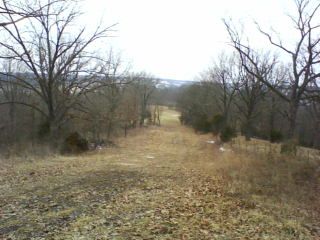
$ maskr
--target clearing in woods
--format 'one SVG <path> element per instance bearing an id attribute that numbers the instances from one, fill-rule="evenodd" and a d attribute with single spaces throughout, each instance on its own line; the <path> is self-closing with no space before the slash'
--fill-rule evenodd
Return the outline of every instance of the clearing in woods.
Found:
<path id="1" fill-rule="evenodd" d="M 20 163 L 0 167 L 0 239 L 86 239 L 312 239 L 319 239 L 319 190 L 318 179 L 300 176 L 295 178 L 295 170 L 306 166 L 302 163 L 295 163 L 295 167 L 290 167 L 290 161 L 248 156 L 232 151 L 219 151 L 219 147 L 212 143 L 213 136 L 197 134 L 192 130 L 179 124 L 177 111 L 166 110 L 162 118 L 163 126 L 146 128 L 130 131 L 128 138 L 121 138 L 116 141 L 117 147 L 102 150 L 79 156 L 57 157 L 25 163 Z"/>

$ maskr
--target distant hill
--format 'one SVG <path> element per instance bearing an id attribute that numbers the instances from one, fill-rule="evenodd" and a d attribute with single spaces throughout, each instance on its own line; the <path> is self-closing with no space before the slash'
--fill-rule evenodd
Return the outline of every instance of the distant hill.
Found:
<path id="1" fill-rule="evenodd" d="M 188 80 L 183 80 L 167 79 L 160 79 L 160 81 L 158 85 L 158 87 L 162 88 L 175 87 L 180 87 L 184 85 L 190 85 L 196 83 L 196 81 Z"/>

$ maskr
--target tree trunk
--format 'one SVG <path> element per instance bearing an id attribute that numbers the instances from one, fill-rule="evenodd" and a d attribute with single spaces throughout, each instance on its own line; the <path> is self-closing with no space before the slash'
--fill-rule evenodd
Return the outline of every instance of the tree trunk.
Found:
<path id="1" fill-rule="evenodd" d="M 270 133 L 269 135 L 271 141 L 271 134 L 274 130 L 275 120 L 275 98 L 276 97 L 272 96 L 271 101 L 271 108 L 270 112 L 269 125 L 269 133 Z"/>
<path id="2" fill-rule="evenodd" d="M 107 140 L 109 140 L 111 136 L 113 125 L 112 120 L 109 120 L 108 126 L 107 129 Z"/>
<path id="3" fill-rule="evenodd" d="M 158 126 L 161 126 L 160 111 L 160 110 L 161 109 L 157 108 L 157 114 Z"/>
<path id="4" fill-rule="evenodd" d="M 298 143 L 296 133 L 296 119 L 299 103 L 300 102 L 292 101 L 291 102 L 289 108 L 288 117 L 289 123 L 289 127 L 288 132 L 287 141 L 282 144 L 281 147 L 281 153 L 284 154 L 291 154 L 296 155 L 297 151 L 297 147 Z"/>
<path id="5" fill-rule="evenodd" d="M 10 135 L 9 139 L 13 142 L 16 142 L 17 138 L 16 131 L 16 107 L 14 103 L 12 103 L 11 105 L 10 103 L 9 109 L 10 125 L 10 131 L 9 135 Z"/>
<path id="6" fill-rule="evenodd" d="M 250 141 L 252 136 L 253 136 L 253 130 L 252 126 L 253 124 L 253 120 L 254 106 L 253 104 L 249 105 L 248 106 L 247 113 L 245 117 L 246 117 L 245 128 L 244 130 L 245 136 L 246 141 Z"/>
<path id="7" fill-rule="evenodd" d="M 290 140 L 292 140 L 296 138 L 295 129 L 296 131 L 296 120 L 298 109 L 298 103 L 294 101 L 290 104 L 288 116 L 289 121 L 288 138 Z"/>
<path id="8" fill-rule="evenodd" d="M 245 139 L 246 141 L 250 141 L 253 134 L 252 133 L 251 121 L 248 120 L 246 124 L 245 123 L 244 131 Z"/>
<path id="9" fill-rule="evenodd" d="M 141 113 L 140 114 L 140 118 L 139 125 L 141 128 L 144 124 L 144 122 L 146 114 L 146 107 L 144 106 L 142 106 Z"/>
<path id="10" fill-rule="evenodd" d="M 49 140 L 49 144 L 54 148 L 57 148 L 59 143 L 60 138 L 61 136 L 59 134 L 59 126 L 57 122 L 55 117 L 52 116 L 51 118 L 47 120 L 48 122 L 48 128 L 47 139 Z"/>
<path id="11" fill-rule="evenodd" d="M 128 127 L 126 123 L 124 129 L 124 133 L 125 135 L 123 136 L 127 137 L 127 129 Z"/>

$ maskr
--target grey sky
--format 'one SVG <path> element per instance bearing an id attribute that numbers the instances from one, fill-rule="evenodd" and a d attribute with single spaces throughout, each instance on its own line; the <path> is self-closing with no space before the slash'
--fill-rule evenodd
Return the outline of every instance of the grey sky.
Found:
<path id="1" fill-rule="evenodd" d="M 254 19 L 267 29 L 272 26 L 276 29 L 286 38 L 290 35 L 288 18 L 284 15 L 293 11 L 293 0 L 225 0 L 221 1 L 211 0 L 113 0 L 85 0 L 86 21 L 88 26 L 94 26 L 103 17 L 104 24 L 119 23 L 116 33 L 117 37 L 109 41 L 115 50 L 121 51 L 123 58 L 132 62 L 133 70 L 139 71 L 143 70 L 151 73 L 158 77 L 186 80 L 191 80 L 211 63 L 213 58 L 223 51 L 229 48 L 227 44 L 228 38 L 221 19 L 231 17 L 235 23 L 239 23 L 239 19 L 246 27 L 246 35 L 250 36 L 250 41 L 258 47 L 264 48 L 267 44 L 254 27 L 252 23 Z M 109 45 L 101 47 L 108 49 Z"/>

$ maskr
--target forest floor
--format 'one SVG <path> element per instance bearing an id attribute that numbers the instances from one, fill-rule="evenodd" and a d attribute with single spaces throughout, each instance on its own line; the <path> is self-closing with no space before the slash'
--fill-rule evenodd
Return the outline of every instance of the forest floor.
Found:
<path id="1" fill-rule="evenodd" d="M 320 239 L 320 186 L 319 163 L 289 158 L 274 158 L 261 155 L 249 155 L 224 145 L 225 151 L 219 151 L 220 146 L 209 141 L 215 141 L 212 135 L 197 134 L 192 130 L 179 124 L 177 112 L 166 110 L 162 118 L 163 126 L 145 128 L 131 131 L 128 137 L 116 140 L 117 146 L 78 156 L 53 157 L 49 159 L 36 160 L 0 166 L 0 239 L 174 239 L 184 240 L 191 239 Z"/>

